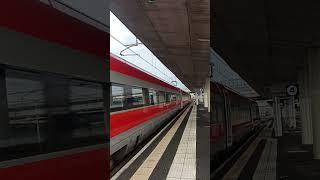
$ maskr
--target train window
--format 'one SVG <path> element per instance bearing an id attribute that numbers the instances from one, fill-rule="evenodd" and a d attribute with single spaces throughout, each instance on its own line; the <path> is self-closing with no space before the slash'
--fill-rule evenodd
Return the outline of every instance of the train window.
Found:
<path id="1" fill-rule="evenodd" d="M 41 127 L 46 126 L 47 122 L 46 112 L 40 110 L 44 103 L 44 85 L 40 78 L 36 74 L 5 70 L 6 69 L 0 69 L 0 98 L 2 102 L 0 109 L 0 160 L 8 160 L 17 157 L 23 157 L 38 154 L 40 153 L 39 143 L 43 142 L 46 138 L 46 134 L 41 131 L 38 131 Z"/>
<path id="2" fill-rule="evenodd" d="M 182 98 L 181 94 L 176 94 L 176 100 L 180 101 Z"/>
<path id="3" fill-rule="evenodd" d="M 154 98 L 154 102 L 155 104 L 159 104 L 160 102 L 160 95 L 158 91 L 154 91 L 154 95 L 155 93 Z"/>
<path id="4" fill-rule="evenodd" d="M 177 99 L 177 95 L 176 94 L 172 94 L 171 99 L 171 101 L 176 101 Z"/>
<path id="5" fill-rule="evenodd" d="M 219 95 L 215 95 L 214 101 L 215 111 L 216 111 L 215 120 L 216 123 L 221 123 L 225 121 L 225 108 L 224 99 L 223 97 Z"/>
<path id="6" fill-rule="evenodd" d="M 157 104 L 157 99 L 156 92 L 154 90 L 150 89 L 149 90 L 149 104 L 152 105 Z"/>
<path id="7" fill-rule="evenodd" d="M 143 97 L 142 88 L 133 87 L 131 90 L 132 94 L 131 101 L 132 106 L 134 106 L 135 107 L 144 105 Z"/>
<path id="8" fill-rule="evenodd" d="M 149 94 L 150 96 L 149 91 L 147 88 L 142 88 L 143 102 L 144 105 L 150 105 L 150 104 Z"/>
<path id="9" fill-rule="evenodd" d="M 0 69 L 0 98 L 2 101 L 0 109 L 0 161 L 14 159 L 61 150 L 90 145 L 104 143 L 106 135 L 105 131 L 104 109 L 103 84 L 70 79 L 46 73 L 34 73 L 10 69 Z"/>
<path id="10" fill-rule="evenodd" d="M 59 109 L 57 113 L 56 110 L 51 112 L 55 117 L 49 120 L 55 122 L 56 139 L 55 149 L 64 149 L 68 148 L 84 146 L 93 144 L 104 143 L 105 135 L 104 105 L 103 88 L 101 84 L 77 80 L 72 80 L 68 79 L 58 78 L 60 82 L 65 80 L 69 84 L 61 83 L 65 86 L 63 89 L 67 88 L 68 92 L 63 92 L 58 94 L 66 94 L 66 96 L 62 97 L 63 101 L 64 102 L 60 104 L 63 105 L 67 108 L 62 114 Z M 60 90 L 60 88 L 56 86 L 56 89 L 61 92 L 66 90 Z"/>
<path id="11" fill-rule="evenodd" d="M 166 102 L 170 102 L 171 100 L 171 93 L 167 92 L 165 93 L 166 101 Z"/>
<path id="12" fill-rule="evenodd" d="M 124 87 L 120 86 L 121 85 L 116 85 L 112 84 L 111 87 L 111 92 L 110 105 L 110 109 L 112 112 L 115 111 L 122 110 L 124 108 L 125 104 L 125 98 Z"/>
<path id="13" fill-rule="evenodd" d="M 159 96 L 158 96 L 156 91 L 155 90 L 151 91 L 153 92 L 153 100 L 154 104 L 158 104 L 159 102 Z"/>
<path id="14" fill-rule="evenodd" d="M 157 94 L 159 101 L 159 103 L 164 103 L 165 101 L 165 93 L 162 91 L 158 91 Z"/>

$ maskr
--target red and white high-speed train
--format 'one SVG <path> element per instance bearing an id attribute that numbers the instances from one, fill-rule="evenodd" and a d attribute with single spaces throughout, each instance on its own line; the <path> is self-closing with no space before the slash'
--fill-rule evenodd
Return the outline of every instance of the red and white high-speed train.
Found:
<path id="1" fill-rule="evenodd" d="M 260 119 L 258 106 L 257 103 L 249 99 L 239 95 L 219 83 L 211 82 L 211 95 L 210 93 L 211 109 L 210 121 L 211 127 L 210 131 L 211 137 L 210 136 L 211 146 L 211 151 L 210 155 L 211 161 L 211 171 L 214 173 L 217 169 L 230 155 L 232 153 L 243 143 L 256 128 Z"/>
<path id="2" fill-rule="evenodd" d="M 191 100 L 189 94 L 144 72 L 122 60 L 122 59 L 111 54 L 110 59 L 110 72 L 111 90 L 110 108 L 111 112 L 110 121 L 110 152 L 112 160 L 111 164 L 122 159 L 127 154 L 135 148 L 177 112 L 187 105 Z"/>
<path id="3" fill-rule="evenodd" d="M 106 91 L 108 83 L 108 76 L 106 67 L 108 43 L 109 38 L 108 33 L 94 26 L 88 24 L 61 11 L 69 9 L 69 6 L 58 5 L 53 7 L 47 1 L 33 0 L 3 0 L 0 7 L 0 135 L 0 180 L 43 180 L 108 179 L 108 149 L 107 138 L 105 104 L 110 101 Z M 82 16 L 73 11 L 72 15 Z"/>

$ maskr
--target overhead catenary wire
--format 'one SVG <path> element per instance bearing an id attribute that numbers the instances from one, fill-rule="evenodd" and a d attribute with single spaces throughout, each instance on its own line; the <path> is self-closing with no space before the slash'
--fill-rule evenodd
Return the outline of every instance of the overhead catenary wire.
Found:
<path id="1" fill-rule="evenodd" d="M 173 82 L 179 82 L 179 84 L 183 87 L 179 87 L 182 89 L 182 88 L 186 90 L 187 88 L 169 69 L 162 64 L 163 68 L 168 72 L 171 72 L 172 74 L 172 76 L 170 76 L 164 72 L 156 66 L 154 61 L 153 59 L 153 63 L 147 60 L 138 53 L 130 48 L 135 46 L 126 45 L 114 36 L 110 34 L 110 37 L 120 44 L 125 48 L 124 50 L 120 51 L 121 53 L 125 50 L 127 50 L 131 52 L 132 54 L 129 55 L 134 55 L 138 56 L 138 57 L 160 73 L 168 79 L 165 79 L 159 76 L 154 75 L 156 74 L 151 74 L 170 84 Z M 127 59 L 124 58 L 122 59 L 131 64 L 133 64 L 127 60 Z M 137 67 L 140 69 L 144 71 L 146 71 L 147 70 L 140 68 L 142 67 Z M 144 43 L 136 43 L 138 44 L 142 44 Z M 149 74 L 150 74 L 150 72 L 146 72 Z M 121 56 L 120 52 L 119 55 Z M 138 42 L 138 40 L 136 41 Z"/>

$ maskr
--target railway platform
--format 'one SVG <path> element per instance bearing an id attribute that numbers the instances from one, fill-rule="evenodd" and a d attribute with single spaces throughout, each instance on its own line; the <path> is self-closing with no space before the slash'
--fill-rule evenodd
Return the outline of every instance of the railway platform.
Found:
<path id="1" fill-rule="evenodd" d="M 194 103 L 189 105 L 186 109 L 173 119 L 147 142 L 125 163 L 117 171 L 113 173 L 112 180 L 130 179 L 134 180 L 153 179 L 209 179 L 210 166 L 208 159 L 209 155 L 207 150 L 210 146 L 208 138 L 203 138 L 204 136 L 208 136 L 210 130 L 208 125 L 209 123 L 209 114 L 202 104 L 196 105 Z"/>
<path id="2" fill-rule="evenodd" d="M 313 159 L 313 149 L 312 145 L 303 145 L 301 141 L 301 133 L 287 133 L 278 139 L 279 148 L 278 149 L 277 170 L 277 178 L 284 180 L 298 180 L 303 179 L 314 180 L 319 179 L 320 175 L 320 160 Z"/>
<path id="3" fill-rule="evenodd" d="M 312 145 L 303 145 L 301 141 L 301 131 L 290 131 L 284 132 L 283 136 L 279 137 L 274 137 L 274 129 L 272 124 L 269 124 L 250 138 L 239 149 L 239 150 L 226 160 L 224 164 L 219 168 L 220 172 L 216 172 L 215 176 L 211 176 L 212 179 L 235 180 L 245 180 L 249 179 L 258 180 L 299 180 L 303 179 L 314 180 L 319 179 L 320 173 L 320 160 L 313 160 L 313 151 Z"/>

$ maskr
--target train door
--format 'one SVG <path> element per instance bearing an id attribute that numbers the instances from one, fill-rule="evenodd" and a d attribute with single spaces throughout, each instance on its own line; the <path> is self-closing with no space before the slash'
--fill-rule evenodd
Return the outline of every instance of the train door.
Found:
<path id="1" fill-rule="evenodd" d="M 227 147 L 231 147 L 232 145 L 233 140 L 232 127 L 231 110 L 231 104 L 229 96 L 227 92 L 223 90 L 224 99 L 225 99 L 224 103 L 225 107 L 225 117 L 226 133 L 226 145 Z"/>

